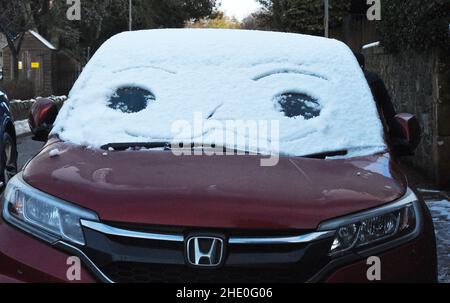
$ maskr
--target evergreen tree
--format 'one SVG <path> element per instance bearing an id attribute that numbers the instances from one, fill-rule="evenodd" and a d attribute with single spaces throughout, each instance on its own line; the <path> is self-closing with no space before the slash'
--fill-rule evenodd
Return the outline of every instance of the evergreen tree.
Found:
<path id="1" fill-rule="evenodd" d="M 270 16 L 270 25 L 273 30 L 292 32 L 317 35 L 323 35 L 324 31 L 324 0 L 258 0 L 262 5 L 264 9 Z M 330 20 L 330 28 L 341 24 L 345 15 L 349 12 L 351 1 L 349 0 L 329 0 Z"/>
<path id="2" fill-rule="evenodd" d="M 448 52 L 450 49 L 450 37 L 449 33 L 450 15 L 450 0 L 430 0 L 426 1 L 420 0 L 411 0 L 407 1 L 399 0 L 391 0 L 382 4 L 382 19 L 379 24 L 378 29 L 381 36 L 382 45 L 389 50 L 394 52 L 407 49 L 413 49 L 419 51 L 425 51 L 434 47 L 440 47 Z"/>

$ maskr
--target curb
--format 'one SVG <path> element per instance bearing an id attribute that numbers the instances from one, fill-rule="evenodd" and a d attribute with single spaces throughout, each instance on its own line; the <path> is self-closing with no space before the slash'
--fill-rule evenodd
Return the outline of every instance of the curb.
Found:
<path id="1" fill-rule="evenodd" d="M 25 132 L 27 133 L 23 133 L 19 135 L 16 135 L 16 137 L 17 139 L 26 137 L 32 135 L 32 132 Z"/>

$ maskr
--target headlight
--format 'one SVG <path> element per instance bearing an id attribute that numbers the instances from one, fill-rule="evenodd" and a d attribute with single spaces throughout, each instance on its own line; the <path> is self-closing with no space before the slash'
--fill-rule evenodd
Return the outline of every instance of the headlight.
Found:
<path id="1" fill-rule="evenodd" d="M 83 232 L 79 220 L 84 219 L 98 221 L 98 218 L 96 214 L 80 208 L 42 192 L 25 183 L 22 178 L 21 173 L 9 181 L 5 191 L 3 201 L 3 216 L 5 220 L 14 225 L 45 240 L 49 241 L 66 240 L 76 244 L 83 245 L 85 244 Z"/>
<path id="2" fill-rule="evenodd" d="M 391 204 L 359 214 L 353 215 L 323 223 L 318 230 L 336 230 L 336 235 L 330 250 L 330 255 L 337 255 L 355 249 L 361 249 L 408 236 L 417 233 L 419 225 L 420 216 L 418 200 L 414 193 L 409 188 L 406 195 L 399 200 Z"/>

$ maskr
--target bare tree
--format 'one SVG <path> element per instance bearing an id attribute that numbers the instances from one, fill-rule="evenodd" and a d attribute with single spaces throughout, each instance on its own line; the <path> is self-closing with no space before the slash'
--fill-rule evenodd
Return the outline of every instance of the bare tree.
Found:
<path id="1" fill-rule="evenodd" d="M 29 3 L 25 1 L 18 1 L 0 0 L 0 32 L 5 35 L 12 56 L 13 64 L 12 68 L 13 70 L 13 79 L 17 80 L 19 76 L 18 61 L 19 63 L 19 56 L 23 40 L 25 33 L 30 29 L 35 27 L 34 21 L 30 17 L 32 13 Z"/>
<path id="2" fill-rule="evenodd" d="M 19 73 L 18 66 L 19 56 L 24 35 L 28 30 L 33 29 L 37 32 L 63 49 L 68 50 L 79 59 L 83 59 L 83 51 L 88 48 L 94 52 L 105 40 L 117 33 L 127 30 L 128 26 L 128 0 L 83 0 L 81 10 L 82 19 L 78 21 L 69 21 L 66 17 L 68 6 L 66 0 L 0 0 L 0 30 L 7 38 L 8 46 L 11 51 L 13 62 L 13 79 L 18 79 Z M 210 16 L 213 12 L 216 5 L 216 0 L 133 0 L 134 28 L 141 29 L 167 27 L 183 27 L 187 21 L 198 20 Z"/>

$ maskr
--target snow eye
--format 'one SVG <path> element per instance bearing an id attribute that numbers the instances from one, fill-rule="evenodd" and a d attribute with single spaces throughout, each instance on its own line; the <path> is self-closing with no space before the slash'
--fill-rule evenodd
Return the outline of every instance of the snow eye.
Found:
<path id="1" fill-rule="evenodd" d="M 301 116 L 308 120 L 319 116 L 321 111 L 321 106 L 317 100 L 305 94 L 297 93 L 288 93 L 277 96 L 275 99 L 276 103 L 276 107 L 288 117 L 293 118 Z"/>
<path id="2" fill-rule="evenodd" d="M 141 88 L 133 87 L 126 87 L 124 88 L 120 88 L 111 96 L 109 101 L 108 106 L 113 109 L 118 110 L 124 113 L 136 113 L 141 111 L 145 109 L 150 103 L 155 101 L 155 96 L 149 91 Z"/>

